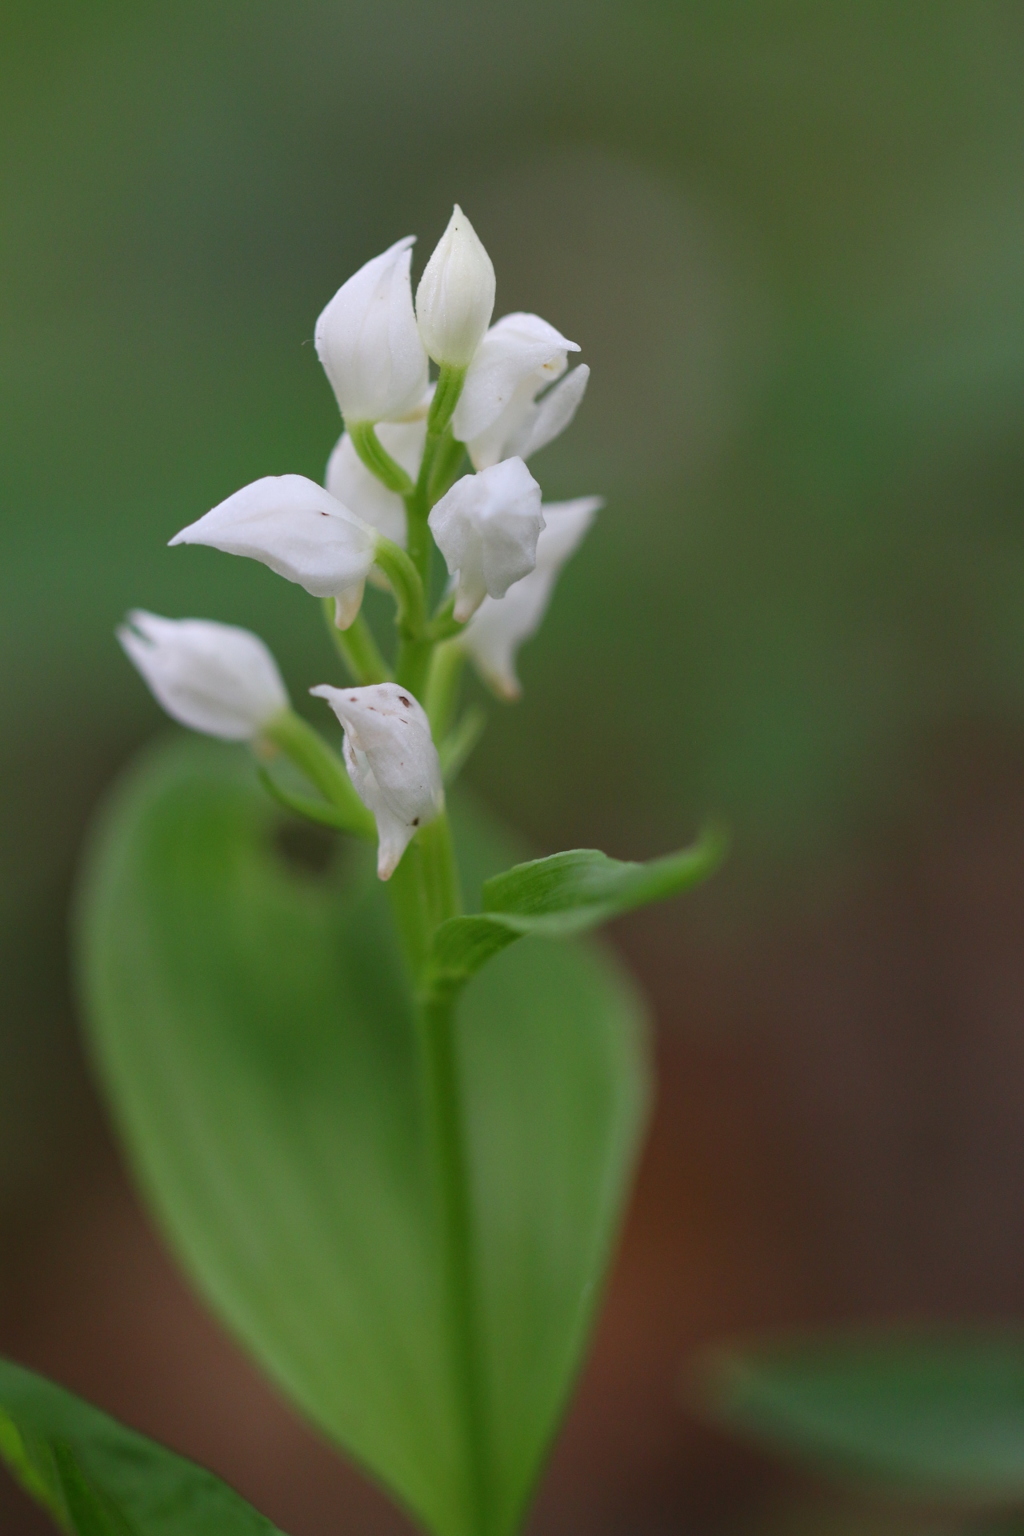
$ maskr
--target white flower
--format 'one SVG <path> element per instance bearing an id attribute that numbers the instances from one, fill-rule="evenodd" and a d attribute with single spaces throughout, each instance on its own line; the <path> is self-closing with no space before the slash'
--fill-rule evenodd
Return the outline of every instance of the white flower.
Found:
<path id="1" fill-rule="evenodd" d="M 428 523 L 453 577 L 457 577 L 454 617 L 460 622 L 469 618 L 486 595 L 501 599 L 512 584 L 531 572 L 535 563 L 538 537 L 544 526 L 540 488 L 520 458 L 510 458 L 476 473 L 463 476 L 432 509 Z"/>
<path id="2" fill-rule="evenodd" d="M 470 363 L 489 325 L 494 305 L 496 283 L 493 264 L 468 219 L 456 203 L 447 228 L 429 260 L 421 278 L 416 295 L 416 314 L 421 337 L 428 353 L 437 363 L 462 368 Z"/>
<path id="3" fill-rule="evenodd" d="M 252 739 L 289 706 L 288 696 L 273 656 L 258 636 L 238 627 L 197 619 L 172 620 L 137 609 L 128 614 L 126 624 L 118 629 L 117 638 L 163 708 L 178 722 L 192 729 L 227 740 Z"/>
<path id="4" fill-rule="evenodd" d="M 338 627 L 345 628 L 355 619 L 361 603 L 365 581 L 375 556 L 376 533 L 324 489 L 301 475 L 262 478 L 238 491 L 170 540 L 170 545 L 199 544 L 256 559 L 317 597 L 335 597 Z"/>
<path id="5" fill-rule="evenodd" d="M 427 716 L 415 697 L 395 683 L 383 683 L 365 687 L 342 689 L 323 684 L 310 690 L 313 695 L 326 699 L 344 728 L 344 760 L 357 794 L 376 819 L 379 839 L 378 874 L 383 881 L 389 879 L 418 828 L 435 819 L 445 807 L 440 764 Z"/>
<path id="6" fill-rule="evenodd" d="M 325 480 L 327 492 L 360 519 L 404 549 L 407 537 L 405 505 L 401 496 L 389 490 L 365 465 L 358 455 L 348 432 L 342 434 L 328 462 Z M 426 434 L 426 416 L 419 420 L 407 423 L 382 423 L 376 431 L 382 446 L 415 481 L 418 475 Z"/>
<path id="7" fill-rule="evenodd" d="M 471 363 L 453 417 L 454 436 L 467 444 L 475 468 L 484 469 L 504 458 L 536 451 L 567 426 L 585 390 L 589 370 L 576 369 L 561 387 L 538 404 L 535 397 L 566 371 L 568 352 L 580 349 L 537 315 L 516 313 L 505 316 L 487 331 Z"/>
<path id="8" fill-rule="evenodd" d="M 574 553 L 603 502 L 599 496 L 544 506 L 545 527 L 538 539 L 535 570 L 509 588 L 503 599 L 486 598 L 459 639 L 485 681 L 501 696 L 512 701 L 522 692 L 514 666 L 519 647 L 537 631 L 550 601 L 554 585 L 563 564 Z"/>
<path id="9" fill-rule="evenodd" d="M 406 237 L 367 263 L 346 281 L 320 315 L 315 329 L 315 346 L 347 423 L 394 421 L 412 415 L 420 404 L 428 382 L 428 360 L 417 328 L 410 283 L 411 247 L 415 237 Z"/>

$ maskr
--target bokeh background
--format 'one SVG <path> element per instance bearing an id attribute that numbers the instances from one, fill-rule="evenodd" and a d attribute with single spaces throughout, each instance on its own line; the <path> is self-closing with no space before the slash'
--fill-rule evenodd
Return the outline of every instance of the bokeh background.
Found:
<path id="1" fill-rule="evenodd" d="M 186 1291 L 131 1194 L 82 1063 L 67 956 L 69 903 L 82 836 L 108 781 L 162 720 L 111 638 L 128 605 L 244 623 L 268 638 L 297 694 L 333 665 L 314 603 L 255 564 L 164 545 L 170 534 L 246 481 L 271 472 L 321 474 L 339 422 L 310 340 L 317 313 L 350 270 L 406 232 L 420 233 L 420 266 L 458 198 L 489 248 L 499 273 L 498 310 L 535 309 L 584 346 L 593 386 L 575 427 L 533 463 L 550 499 L 601 491 L 609 503 L 523 663 L 525 702 L 494 717 L 467 775 L 482 797 L 544 852 L 577 843 L 637 857 L 683 843 L 708 809 L 728 815 L 737 840 L 729 868 L 706 893 L 620 925 L 614 934 L 656 1007 L 662 1075 L 660 1107 L 597 1346 L 535 1516 L 535 1533 L 897 1531 L 903 1519 L 797 1477 L 702 1427 L 687 1394 L 687 1365 L 700 1345 L 733 1332 L 810 1320 L 1021 1315 L 1024 1291 L 1024 11 L 1011 0 L 703 0 L 178 0 L 4 0 L 0 16 L 0 1346 L 225 1474 L 293 1536 L 403 1532 L 400 1516 L 290 1417 Z M 42 1532 L 41 1519 L 3 1482 L 0 1525 L 11 1536 Z"/>

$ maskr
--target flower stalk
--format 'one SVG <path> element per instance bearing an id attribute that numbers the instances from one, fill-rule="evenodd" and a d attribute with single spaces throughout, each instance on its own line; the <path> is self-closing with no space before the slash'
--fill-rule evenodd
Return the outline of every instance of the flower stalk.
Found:
<path id="1" fill-rule="evenodd" d="M 284 754 L 323 798 L 311 801 L 262 773 L 268 791 L 293 812 L 378 842 L 378 874 L 386 886 L 413 999 L 443 1265 L 443 1322 L 452 1387 L 460 1418 L 469 1536 L 491 1536 L 497 1475 L 487 1380 L 465 1099 L 454 987 L 430 980 L 437 930 L 463 914 L 460 879 L 444 797 L 444 770 L 455 772 L 479 736 L 483 717 L 476 707 L 459 717 L 460 689 L 467 658 L 501 697 L 515 694 L 515 650 L 538 626 L 561 564 L 578 544 L 598 504 L 594 498 L 552 509 L 550 527 L 526 460 L 568 424 L 586 388 L 587 368 L 566 369 L 574 344 L 537 315 L 507 315 L 492 325 L 496 281 L 490 257 L 458 206 L 412 298 L 410 236 L 365 264 L 340 288 L 316 322 L 316 347 L 346 423 L 321 486 L 299 475 L 268 476 L 245 487 L 176 535 L 174 544 L 202 544 L 259 561 L 320 599 L 335 647 L 353 681 L 348 687 L 316 686 L 343 728 L 342 756 L 292 710 L 275 662 L 258 637 L 219 625 L 136 614 L 120 633 L 125 648 L 169 713 L 197 730 L 251 743 L 258 760 Z M 387 588 L 395 600 L 396 650 L 392 661 L 382 652 L 361 611 L 366 582 Z M 439 597 L 440 554 L 452 579 Z M 428 358 L 439 368 L 432 391 L 428 381 Z"/>

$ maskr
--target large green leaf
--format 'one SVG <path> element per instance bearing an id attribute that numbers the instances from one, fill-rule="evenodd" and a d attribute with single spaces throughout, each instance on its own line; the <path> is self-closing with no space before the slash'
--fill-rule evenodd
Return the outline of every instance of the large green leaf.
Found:
<path id="1" fill-rule="evenodd" d="M 276 1528 L 213 1474 L 127 1428 L 85 1402 L 30 1371 L 0 1359 L 0 1456 L 26 1491 L 44 1507 L 62 1530 L 74 1536 L 277 1536 Z"/>
<path id="2" fill-rule="evenodd" d="M 458 988 L 491 958 L 523 936 L 562 938 L 575 936 L 638 907 L 682 893 L 706 879 L 723 859 L 727 842 L 723 831 L 710 826 L 691 848 L 644 863 L 617 861 L 596 850 L 577 849 L 518 865 L 486 880 L 482 890 L 483 913 L 449 919 L 436 933 L 427 981 L 437 989 Z"/>
<path id="3" fill-rule="evenodd" d="M 347 844 L 341 875 L 316 878 L 284 863 L 272 843 L 281 816 L 256 784 L 244 753 L 188 741 L 152 756 L 126 781 L 107 817 L 87 876 L 83 912 L 84 978 L 97 1062 L 140 1180 L 182 1261 L 229 1326 L 298 1405 L 442 1536 L 467 1536 L 471 1498 L 442 1320 L 441 1272 L 413 1022 L 386 905 L 368 850 Z M 458 1038 L 466 1097 L 492 1447 L 492 1536 L 502 1536 L 519 1521 L 580 1361 L 628 1185 L 644 1115 L 647 1088 L 644 1031 L 636 997 L 610 959 L 592 946 L 526 943 L 500 957 L 470 984 L 460 1005 Z M 506 862 L 508 851 L 465 820 L 457 837 L 471 886 Z"/>
<path id="4" fill-rule="evenodd" d="M 930 1331 L 880 1330 L 802 1337 L 759 1347 L 720 1353 L 710 1361 L 710 1401 L 717 1416 L 734 1428 L 813 1465 L 915 1497 L 992 1505 L 1024 1503 L 1024 1331 L 981 1327 Z"/>

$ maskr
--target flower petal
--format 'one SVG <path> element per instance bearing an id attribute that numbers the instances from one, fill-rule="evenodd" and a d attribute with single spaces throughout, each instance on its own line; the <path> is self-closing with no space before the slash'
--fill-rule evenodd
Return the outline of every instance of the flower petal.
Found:
<path id="1" fill-rule="evenodd" d="M 586 365 L 580 365 L 563 376 L 539 401 L 532 404 L 530 412 L 517 433 L 507 444 L 507 454 L 516 454 L 525 460 L 559 436 L 571 423 L 582 400 L 590 377 L 590 368 Z"/>
<path id="2" fill-rule="evenodd" d="M 543 506 L 545 526 L 538 539 L 535 569 L 510 587 L 502 599 L 487 597 L 469 622 L 459 641 L 489 686 L 501 697 L 513 701 L 522 693 L 515 666 L 518 648 L 538 630 L 547 609 L 560 569 L 578 547 L 603 502 L 598 496 Z"/>
<path id="3" fill-rule="evenodd" d="M 376 533 L 321 487 L 298 474 L 264 478 L 246 486 L 171 539 L 170 544 L 200 544 L 258 560 L 317 597 L 339 596 L 364 582 L 374 558 Z"/>
<path id="4" fill-rule="evenodd" d="M 567 352 L 580 349 L 537 315 L 514 313 L 504 317 L 491 327 L 481 342 L 470 366 L 453 418 L 453 431 L 460 441 L 472 443 L 495 424 L 511 406 L 513 415 L 505 429 L 505 437 L 510 436 L 517 430 L 535 395 L 544 385 L 559 377 L 567 365 Z"/>
<path id="5" fill-rule="evenodd" d="M 501 598 L 511 585 L 534 568 L 538 537 L 544 525 L 540 488 L 520 459 L 512 457 L 475 474 L 463 476 L 432 509 L 428 523 L 452 575 L 457 577 L 454 617 L 460 622 L 468 619 L 486 595 Z"/>
<path id="6" fill-rule="evenodd" d="M 355 789 L 378 823 L 378 873 L 381 879 L 389 878 L 417 829 L 438 817 L 445 805 L 439 758 L 425 712 L 411 693 L 392 682 L 342 690 L 324 684 L 309 691 L 327 701 L 345 730 L 344 758 Z"/>
<path id="7" fill-rule="evenodd" d="M 345 419 L 349 423 L 402 419 L 417 410 L 428 383 L 428 359 L 416 324 L 410 280 L 411 250 L 415 237 L 409 236 L 397 242 L 385 252 L 369 261 L 345 282 L 319 316 L 315 332 L 315 346 Z"/>

